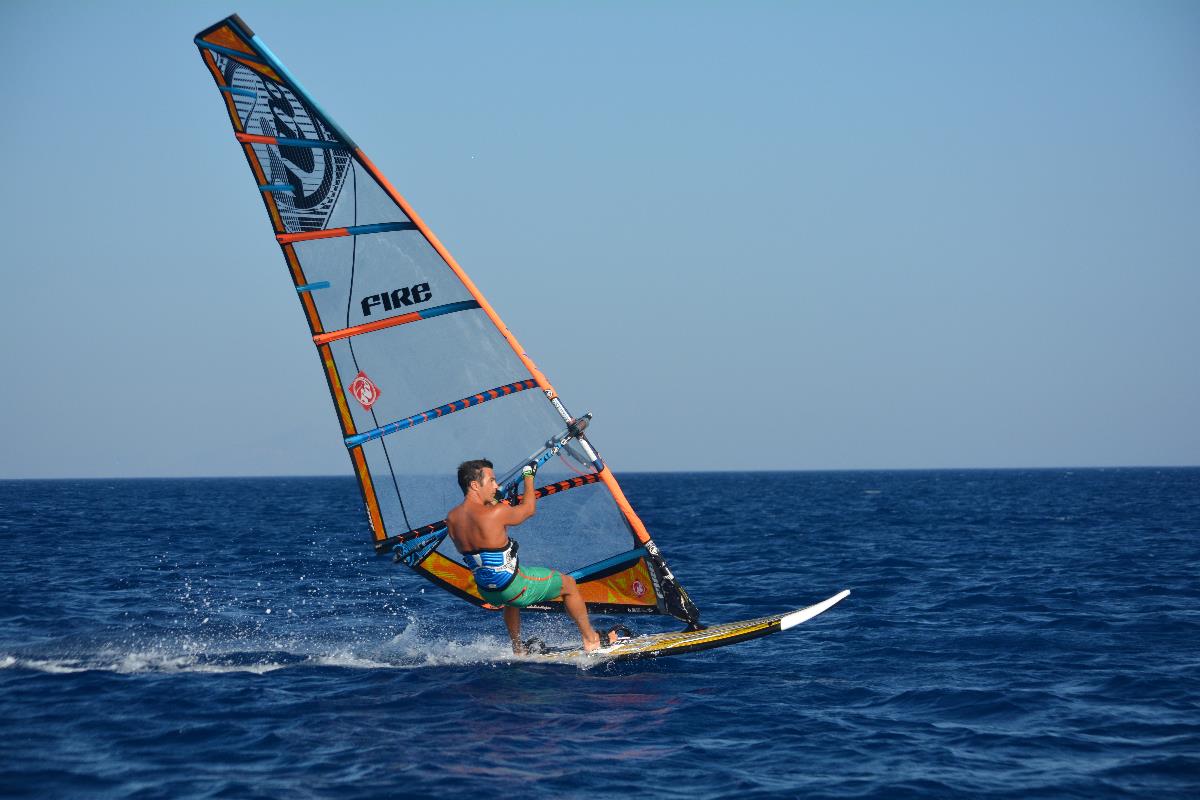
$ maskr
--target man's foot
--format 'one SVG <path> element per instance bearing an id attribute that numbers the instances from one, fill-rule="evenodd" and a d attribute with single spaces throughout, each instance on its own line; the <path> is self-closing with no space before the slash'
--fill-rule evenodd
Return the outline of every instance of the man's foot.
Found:
<path id="1" fill-rule="evenodd" d="M 603 632 L 601 636 L 604 646 L 614 645 L 623 638 L 630 639 L 634 637 L 633 632 L 627 627 L 621 624 L 617 624 Z"/>
<path id="2" fill-rule="evenodd" d="M 595 637 L 593 645 L 589 636 L 585 634 L 583 638 L 585 652 L 591 652 L 601 647 L 607 647 L 616 644 L 623 636 L 626 638 L 632 638 L 632 632 L 626 627 L 622 625 L 617 625 L 601 633 L 596 633 L 593 629 L 592 636 Z"/>

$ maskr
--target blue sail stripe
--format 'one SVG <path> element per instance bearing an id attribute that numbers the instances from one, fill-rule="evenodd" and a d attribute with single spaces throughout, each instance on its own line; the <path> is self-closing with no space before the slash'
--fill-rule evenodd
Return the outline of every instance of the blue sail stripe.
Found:
<path id="1" fill-rule="evenodd" d="M 372 430 L 356 434 L 345 438 L 345 443 L 348 448 L 359 446 L 369 441 L 416 426 L 432 419 L 436 419 L 466 408 L 484 403 L 496 398 L 509 395 L 535 387 L 537 382 L 532 378 L 523 380 L 482 392 L 379 427 Z"/>
<path id="2" fill-rule="evenodd" d="M 296 187 L 291 184 L 267 184 L 258 186 L 259 190 L 265 192 L 273 192 L 296 191 Z"/>
<path id="3" fill-rule="evenodd" d="M 475 309 L 480 307 L 478 301 L 472 300 L 467 300 L 446 304 L 428 309 L 419 311 L 418 312 L 422 319 L 428 319 L 442 315 L 466 310 Z"/>
<path id="4" fill-rule="evenodd" d="M 356 235 L 405 230 L 417 230 L 415 224 L 411 222 L 406 221 L 402 222 L 395 222 L 348 226 L 346 229 L 349 235 Z"/>
<path id="5" fill-rule="evenodd" d="M 257 92 L 252 90 L 235 87 L 224 86 L 219 87 L 220 91 L 225 93 L 242 96 L 257 98 L 258 96 Z"/>
<path id="6" fill-rule="evenodd" d="M 331 285 L 329 281 L 320 281 L 295 287 L 297 292 L 310 292 L 316 290 L 327 288 Z"/>
<path id="7" fill-rule="evenodd" d="M 275 140 L 278 145 L 286 146 L 328 149 L 347 149 L 347 144 L 340 142 L 334 142 L 318 140 L 276 137 Z"/>
<path id="8" fill-rule="evenodd" d="M 410 567 L 414 567 L 426 558 L 441 542 L 449 533 L 445 530 L 432 533 L 407 541 L 396 548 L 396 560 L 401 561 Z"/>

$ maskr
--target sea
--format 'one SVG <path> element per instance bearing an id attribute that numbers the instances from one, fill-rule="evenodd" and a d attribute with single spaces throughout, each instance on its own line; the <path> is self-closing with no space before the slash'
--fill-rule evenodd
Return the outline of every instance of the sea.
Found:
<path id="1" fill-rule="evenodd" d="M 0 796 L 7 798 L 381 798 L 513 797 L 778 798 L 1196 798 L 1200 791 L 1200 468 L 1094 469 L 629 474 L 620 476 L 631 501 L 709 624 L 805 607 L 848 587 L 850 598 L 793 630 L 733 646 L 675 657 L 589 668 L 514 659 L 500 617 L 451 597 L 406 568 L 373 554 L 358 490 L 351 477 L 0 481 Z M 564 615 L 527 615 L 526 631 L 565 646 L 578 636 Z M 669 617 L 626 620 L 643 633 L 679 627 Z"/>

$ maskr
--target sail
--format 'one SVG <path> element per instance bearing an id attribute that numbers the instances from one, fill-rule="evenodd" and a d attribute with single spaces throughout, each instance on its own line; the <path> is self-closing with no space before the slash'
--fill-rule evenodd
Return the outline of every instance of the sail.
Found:
<path id="1" fill-rule="evenodd" d="M 699 615 L 584 430 L 589 417 L 575 418 L 460 266 L 379 170 L 307 93 L 256 35 L 235 14 L 199 33 L 194 40 L 220 94 L 270 220 L 310 329 L 362 495 L 378 553 L 389 553 L 440 587 L 477 605 L 487 606 L 445 533 L 445 514 L 463 498 L 455 478 L 458 463 L 479 457 L 492 460 L 498 479 L 531 459 L 537 460 L 538 513 L 514 532 L 526 563 L 548 566 L 575 576 L 590 610 L 605 613 L 664 613 L 696 625 Z M 560 601 L 531 608 L 558 611 Z"/>

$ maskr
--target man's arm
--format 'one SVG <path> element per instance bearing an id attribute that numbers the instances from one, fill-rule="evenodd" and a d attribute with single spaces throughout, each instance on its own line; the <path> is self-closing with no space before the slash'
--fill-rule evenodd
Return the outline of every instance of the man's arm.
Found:
<path id="1" fill-rule="evenodd" d="M 524 491 L 518 505 L 514 507 L 501 502 L 499 515 L 503 524 L 508 525 L 519 525 L 535 514 L 537 500 L 534 479 L 535 470 L 531 466 L 527 466 L 523 471 L 524 481 Z"/>

